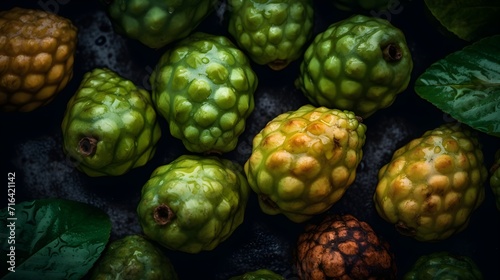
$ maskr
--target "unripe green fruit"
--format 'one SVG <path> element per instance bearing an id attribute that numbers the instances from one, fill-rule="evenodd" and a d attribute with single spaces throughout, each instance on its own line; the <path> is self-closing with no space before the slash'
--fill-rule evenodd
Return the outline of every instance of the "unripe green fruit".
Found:
<path id="1" fill-rule="evenodd" d="M 158 167 L 153 173 L 142 189 L 141 198 L 137 208 L 140 223 L 145 235 L 169 249 L 192 253 L 197 253 L 204 250 L 212 250 L 231 235 L 236 228 L 243 222 L 245 210 L 249 194 L 249 187 L 241 167 L 232 161 L 212 156 L 183 155 L 168 164 Z"/>
<path id="2" fill-rule="evenodd" d="M 85 74 L 79 88 L 75 94 L 68 102 L 61 126 L 63 137 L 64 152 L 75 163 L 76 168 L 90 176 L 115 176 L 124 174 L 131 169 L 145 165 L 154 155 L 156 148 L 156 144 L 161 136 L 161 130 L 156 118 L 157 115 L 150 94 L 146 90 L 137 87 L 129 80 L 106 68 L 97 68 Z"/>
<path id="3" fill-rule="evenodd" d="M 446 280 L 450 279 L 461 280 L 482 280 L 483 278 L 482 273 L 477 265 L 470 257 L 452 254 L 448 252 L 438 252 L 420 256 L 410 269 L 404 276 L 403 280 Z"/>
<path id="4" fill-rule="evenodd" d="M 362 158 L 363 153 L 362 148 L 365 142 L 365 137 L 366 126 L 360 122 L 352 112 L 305 105 L 296 110 L 281 114 L 269 122 L 253 139 L 252 154 L 245 164 L 244 169 L 251 187 L 258 195 L 259 204 L 263 212 L 271 215 L 282 214 L 294 222 L 303 222 L 327 210 L 342 197 L 347 188 L 354 182 L 356 174 L 356 169 Z"/>
<path id="5" fill-rule="evenodd" d="M 229 280 L 282 280 L 286 279 L 282 276 L 268 269 L 259 269 L 257 270 L 248 272 L 241 275 L 231 277 Z"/>
<path id="6" fill-rule="evenodd" d="M 266 65 L 275 70 L 280 70 L 286 67 L 291 62 L 302 56 L 305 45 L 312 36 L 314 16 L 313 4 L 311 0 L 269 0 L 265 1 L 251 0 L 228 0 L 229 8 L 229 22 L 228 31 L 235 39 L 238 44 L 249 56 L 256 63 L 262 65 Z"/>
<path id="7" fill-rule="evenodd" d="M 258 83 L 256 74 L 252 69 L 246 56 L 228 38 L 204 33 L 196 33 L 191 35 L 166 51 L 162 56 L 150 78 L 153 94 L 153 100 L 159 113 L 167 120 L 171 134 L 182 141 L 185 147 L 191 152 L 204 153 L 222 153 L 231 151 L 236 147 L 239 135 L 243 133 L 246 120 L 254 109 L 254 93 Z"/>
<path id="8" fill-rule="evenodd" d="M 465 229 L 469 223 L 470 215 L 483 202 L 485 194 L 485 184 L 488 173 L 483 161 L 483 156 L 480 143 L 470 129 L 458 124 L 444 124 L 434 129 L 427 131 L 420 137 L 413 140 L 394 152 L 392 159 L 380 169 L 378 177 L 379 181 L 374 196 L 376 209 L 383 219 L 395 225 L 397 230 L 402 234 L 410 236 L 421 241 L 429 241 L 442 240 Z"/>
<path id="9" fill-rule="evenodd" d="M 216 0 L 109 0 L 100 0 L 105 3 L 108 14 L 117 32 L 125 35 L 130 38 L 135 39 L 147 46 L 153 48 L 160 48 L 180 39 L 184 38 L 190 34 L 214 9 Z"/>
<path id="10" fill-rule="evenodd" d="M 395 27 L 388 21 L 383 19 L 361 15 L 354 15 L 346 19 L 332 24 L 324 31 L 316 36 L 314 40 L 306 49 L 296 84 L 313 105 L 352 111 L 363 118 L 367 118 L 378 110 L 390 106 L 394 101 L 397 95 L 406 89 L 409 83 L 413 66 L 412 58 L 403 32 Z"/>
<path id="11" fill-rule="evenodd" d="M 129 235 L 111 242 L 103 253 L 98 261 L 94 266 L 90 274 L 90 280 L 116 280 L 137 279 L 160 280 L 177 280 L 178 278 L 175 270 L 169 258 L 154 244 L 149 241 L 141 235 L 133 234 L 135 235 Z"/>

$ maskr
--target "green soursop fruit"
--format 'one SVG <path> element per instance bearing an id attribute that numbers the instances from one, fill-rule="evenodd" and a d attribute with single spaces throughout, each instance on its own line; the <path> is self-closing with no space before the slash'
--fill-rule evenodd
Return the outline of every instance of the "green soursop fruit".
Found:
<path id="1" fill-rule="evenodd" d="M 231 235 L 236 228 L 243 222 L 245 210 L 250 190 L 241 166 L 229 160 L 212 156 L 190 155 L 182 155 L 168 164 L 158 167 L 153 173 L 142 189 L 141 198 L 137 208 L 140 224 L 145 235 L 169 249 L 192 253 L 197 253 L 203 250 L 212 250 Z"/>
<path id="2" fill-rule="evenodd" d="M 437 252 L 419 257 L 407 273 L 404 275 L 403 280 L 447 280 L 451 279 L 458 280 L 482 280 L 483 276 L 482 273 L 477 265 L 470 257 L 466 256 L 453 254 L 449 252 Z"/>
<path id="3" fill-rule="evenodd" d="M 420 241 L 433 241 L 442 240 L 465 229 L 468 225 L 471 214 L 483 202 L 485 194 L 484 184 L 487 180 L 488 172 L 484 164 L 481 145 L 471 129 L 463 125 L 448 123 L 426 132 L 422 136 L 411 141 L 394 152 L 391 160 L 379 170 L 378 183 L 374 197 L 376 209 L 382 218 L 393 224 L 401 234 L 410 236 Z"/>
<path id="4" fill-rule="evenodd" d="M 252 152 L 244 167 L 250 186 L 258 195 L 259 204 L 263 212 L 271 215 L 282 214 L 294 222 L 303 222 L 327 210 L 342 197 L 347 188 L 352 184 L 355 179 L 357 166 L 362 159 L 366 128 L 352 112 L 305 105 L 294 111 L 290 111 L 279 115 L 272 120 L 254 137 L 253 142 Z"/>
<path id="5" fill-rule="evenodd" d="M 63 146 L 65 154 L 74 161 L 76 168 L 92 177 L 108 175 L 113 176 L 122 175 L 131 169 L 145 165 L 155 154 L 157 142 L 161 136 L 161 131 L 157 119 L 157 115 L 149 92 L 134 85 L 132 81 L 126 79 L 106 68 L 97 68 L 85 74 L 77 91 L 68 101 L 62 124 Z"/>
<path id="6" fill-rule="evenodd" d="M 300 66 L 300 73 L 296 81 L 296 85 L 313 105 L 352 111 L 361 117 L 366 118 L 380 109 L 390 106 L 394 101 L 397 95 L 406 89 L 410 81 L 413 62 L 403 32 L 395 27 L 388 21 L 383 19 L 361 15 L 354 15 L 346 19 L 332 24 L 324 31 L 316 36 L 305 52 L 303 60 Z"/>
<path id="7" fill-rule="evenodd" d="M 267 269 L 257 269 L 259 270 L 252 271 L 236 276 L 229 278 L 229 280 L 284 280 L 285 278 L 271 270 Z"/>
<path id="8" fill-rule="evenodd" d="M 494 195 L 497 209 L 500 211 L 500 150 L 499 148 L 495 154 L 495 162 L 491 168 L 490 169 L 491 174 L 490 179 L 490 186 Z"/>
<path id="9" fill-rule="evenodd" d="M 215 10 L 215 6 L 216 0 L 185 0 L 181 1 L 177 0 L 101 0 L 105 5 L 107 11 L 113 25 L 117 33 L 123 34 L 129 38 L 137 40 L 149 47 L 154 48 L 160 48 L 189 35 L 209 14 Z"/>
<path id="10" fill-rule="evenodd" d="M 345 11 L 357 12 L 376 11 L 382 10 L 392 6 L 388 5 L 393 1 L 391 0 L 333 0 L 334 5 L 339 9 Z"/>
<path id="11" fill-rule="evenodd" d="M 252 69 L 245 54 L 234 45 L 228 38 L 199 32 L 195 33 L 184 39 L 163 54 L 150 78 L 153 94 L 153 100 L 159 113 L 167 120 L 172 136 L 182 140 L 185 147 L 191 152 L 204 153 L 222 153 L 231 151 L 236 147 L 239 135 L 243 134 L 246 120 L 254 109 L 254 93 L 258 83 L 256 74 Z"/>
<path id="12" fill-rule="evenodd" d="M 296 60 L 302 56 L 306 44 L 312 36 L 314 15 L 312 0 L 294 0 L 290 1 L 278 0 L 229 0 L 229 20 L 228 31 L 235 39 L 239 47 L 244 50 L 255 63 L 262 65 L 268 65 L 271 69 L 280 70 L 286 67 L 291 62 Z"/>
<path id="13" fill-rule="evenodd" d="M 104 280 L 137 279 L 160 280 L 177 280 L 178 278 L 176 271 L 169 258 L 154 244 L 141 235 L 134 234 L 128 235 L 120 239 L 115 240 L 110 243 L 92 269 L 89 275 L 91 280 Z"/>

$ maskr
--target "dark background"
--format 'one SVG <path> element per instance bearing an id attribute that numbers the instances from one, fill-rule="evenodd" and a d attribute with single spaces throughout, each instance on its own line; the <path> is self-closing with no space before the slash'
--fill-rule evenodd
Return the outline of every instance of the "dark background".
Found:
<path id="1" fill-rule="evenodd" d="M 16 201 L 53 197 L 65 198 L 86 202 L 101 208 L 109 214 L 113 223 L 111 240 L 140 231 L 135 211 L 141 188 L 155 168 L 169 162 L 186 151 L 180 141 L 171 137 L 164 120 L 160 119 L 163 131 L 155 157 L 146 165 L 119 177 L 91 178 L 76 170 L 62 151 L 62 137 L 60 127 L 67 101 L 75 92 L 84 73 L 96 67 L 107 67 L 147 89 L 149 76 L 165 48 L 155 50 L 115 33 L 102 7 L 97 1 L 57 0 L 23 1 L 1 0 L 0 10 L 18 6 L 48 10 L 71 19 L 80 31 L 73 78 L 67 86 L 49 105 L 29 113 L 0 114 L 1 155 L 1 173 L 16 172 Z M 399 95 L 392 106 L 379 111 L 364 121 L 368 128 L 363 160 L 359 166 L 356 181 L 327 213 L 351 214 L 371 225 L 377 233 L 389 242 L 395 254 L 400 278 L 404 275 L 419 256 L 439 251 L 447 251 L 472 257 L 487 279 L 500 279 L 500 212 L 496 209 L 492 192 L 487 182 L 485 202 L 472 214 L 469 226 L 462 232 L 440 242 L 420 242 L 396 233 L 393 226 L 380 218 L 374 209 L 372 198 L 377 182 L 377 170 L 388 162 L 396 149 L 425 132 L 453 119 L 417 95 L 413 89 L 414 80 L 432 63 L 469 44 L 449 33 L 429 14 L 422 1 L 401 1 L 393 13 L 379 14 L 404 32 L 414 61 L 412 79 L 407 89 Z M 222 279 L 260 268 L 271 269 L 289 279 L 296 278 L 293 266 L 293 254 L 297 237 L 303 230 L 304 224 L 294 224 L 281 215 L 269 216 L 260 212 L 255 195 L 251 194 L 244 222 L 229 238 L 212 251 L 193 254 L 165 251 L 173 263 L 180 279 Z M 256 108 L 248 120 L 246 129 L 234 151 L 222 156 L 243 164 L 250 155 L 252 138 L 266 123 L 280 113 L 297 108 L 308 102 L 293 84 L 298 74 L 300 59 L 278 73 L 264 66 L 253 65 L 259 79 L 259 86 L 255 95 Z M 323 31 L 329 24 L 348 17 L 352 13 L 336 10 L 330 1 L 316 0 L 314 34 Z M 225 18 L 213 12 L 196 30 L 228 36 Z M 493 163 L 493 153 L 500 147 L 498 139 L 478 132 L 488 169 Z M 319 221 L 320 215 L 309 222 Z"/>

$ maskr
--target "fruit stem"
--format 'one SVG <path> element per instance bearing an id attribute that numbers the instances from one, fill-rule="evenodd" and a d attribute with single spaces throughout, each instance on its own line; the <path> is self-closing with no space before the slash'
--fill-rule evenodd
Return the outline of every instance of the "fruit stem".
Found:
<path id="1" fill-rule="evenodd" d="M 402 60 L 401 59 L 403 55 L 401 50 L 399 46 L 393 43 L 389 43 L 388 45 L 383 48 L 383 56 L 384 60 L 389 62 Z"/>
<path id="2" fill-rule="evenodd" d="M 175 216 L 174 212 L 165 204 L 161 204 L 155 208 L 153 216 L 155 221 L 158 225 L 163 225 L 161 226 L 168 224 Z"/>
<path id="3" fill-rule="evenodd" d="M 79 142 L 79 153 L 84 156 L 92 156 L 94 155 L 96 151 L 97 145 L 98 140 L 96 138 L 92 137 L 84 136 Z"/>

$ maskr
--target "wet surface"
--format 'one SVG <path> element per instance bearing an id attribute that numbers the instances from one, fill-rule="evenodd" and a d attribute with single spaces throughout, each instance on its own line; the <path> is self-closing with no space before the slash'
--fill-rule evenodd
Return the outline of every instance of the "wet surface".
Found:
<path id="1" fill-rule="evenodd" d="M 0 9 L 19 6 L 47 9 L 72 19 L 79 30 L 79 41 L 76 56 L 74 78 L 52 103 L 29 114 L 10 114 L 0 116 L 0 126 L 2 138 L 1 153 L 1 169 L 3 173 L 14 171 L 17 175 L 17 197 L 18 201 L 52 197 L 67 198 L 92 204 L 104 210 L 112 220 L 112 240 L 140 231 L 135 211 L 142 186 L 156 167 L 167 163 L 186 152 L 180 141 L 170 136 L 165 122 L 160 119 L 163 131 L 155 157 L 144 166 L 119 177 L 90 178 L 75 169 L 75 164 L 63 154 L 60 126 L 67 101 L 76 90 L 84 73 L 96 67 L 107 67 L 149 90 L 148 78 L 164 49 L 151 49 L 115 33 L 106 15 L 96 1 L 2 1 Z M 466 230 L 446 240 L 433 243 L 423 243 L 401 235 L 379 217 L 374 208 L 372 198 L 377 181 L 377 172 L 392 156 L 393 151 L 424 132 L 452 119 L 416 95 L 412 88 L 415 78 L 434 61 L 453 51 L 461 49 L 465 43 L 439 31 L 418 1 L 405 1 L 398 13 L 381 14 L 405 32 L 414 61 L 413 79 L 407 90 L 399 95 L 392 106 L 378 112 L 364 121 L 368 128 L 363 160 L 358 169 L 356 180 L 339 201 L 328 212 L 351 214 L 368 223 L 389 242 L 396 255 L 400 277 L 420 255 L 445 250 L 469 256 L 478 264 L 486 279 L 500 279 L 500 246 L 500 213 L 495 207 L 490 187 L 486 185 L 486 198 L 481 207 L 474 212 Z M 194 254 L 166 251 L 181 279 L 222 279 L 260 268 L 269 268 L 289 279 L 295 279 L 293 268 L 293 252 L 296 240 L 305 225 L 292 223 L 282 216 L 267 216 L 260 211 L 255 197 L 251 195 L 244 222 L 231 237 L 212 251 Z M 280 113 L 296 109 L 307 102 L 293 84 L 300 63 L 294 62 L 278 73 L 263 66 L 253 65 L 259 77 L 259 86 L 255 95 L 256 108 L 248 120 L 245 132 L 241 135 L 237 149 L 223 156 L 243 164 L 250 155 L 252 139 L 265 124 Z M 340 12 L 321 1 L 315 1 L 316 10 L 315 33 L 321 32 L 328 24 L 346 17 L 346 13 Z M 214 12 L 197 30 L 206 32 L 227 35 L 221 15 Z M 479 133 L 487 166 L 492 166 L 494 150 L 498 147 L 498 139 Z"/>

